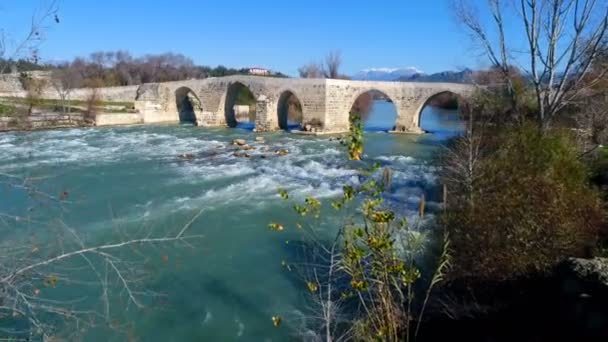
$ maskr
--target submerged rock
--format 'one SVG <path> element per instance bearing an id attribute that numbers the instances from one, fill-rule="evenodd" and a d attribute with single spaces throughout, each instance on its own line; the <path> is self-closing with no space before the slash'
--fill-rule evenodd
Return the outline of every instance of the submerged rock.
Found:
<path id="1" fill-rule="evenodd" d="M 255 148 L 250 145 L 246 144 L 244 145 L 243 145 L 240 147 L 244 150 L 250 150 Z"/>
<path id="2" fill-rule="evenodd" d="M 195 155 L 193 154 L 186 153 L 182 154 L 179 154 L 178 157 L 182 159 L 190 160 L 195 158 Z"/>
<path id="3" fill-rule="evenodd" d="M 265 142 L 265 138 L 260 136 L 261 137 L 256 137 L 255 140 L 257 142 L 261 142 L 261 143 Z"/>
<path id="4" fill-rule="evenodd" d="M 280 156 L 284 156 L 290 153 L 289 152 L 287 149 L 278 149 L 280 150 L 276 150 L 275 153 Z"/>
<path id="5" fill-rule="evenodd" d="M 241 146 L 246 145 L 246 140 L 244 139 L 234 139 L 232 142 L 233 145 L 236 145 Z"/>

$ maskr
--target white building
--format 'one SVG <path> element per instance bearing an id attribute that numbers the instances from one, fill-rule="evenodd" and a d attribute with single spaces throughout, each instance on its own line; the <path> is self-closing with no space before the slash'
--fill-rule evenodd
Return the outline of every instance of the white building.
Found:
<path id="1" fill-rule="evenodd" d="M 270 74 L 270 71 L 267 69 L 259 67 L 251 67 L 248 72 L 249 72 L 250 75 L 256 75 L 265 76 Z"/>

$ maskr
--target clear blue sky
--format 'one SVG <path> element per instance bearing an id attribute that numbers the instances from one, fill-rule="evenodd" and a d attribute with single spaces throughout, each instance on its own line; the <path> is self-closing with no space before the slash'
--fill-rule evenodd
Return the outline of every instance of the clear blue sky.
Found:
<path id="1" fill-rule="evenodd" d="M 343 73 L 350 74 L 369 67 L 416 67 L 428 73 L 465 67 L 478 67 L 483 59 L 471 48 L 472 44 L 451 13 L 448 0 L 380 0 L 376 1 L 308 0 L 281 1 L 259 0 L 252 1 L 220 0 L 151 0 L 145 1 L 115 0 L 60 0 L 60 24 L 50 26 L 41 49 L 42 59 L 54 61 L 71 59 L 76 56 L 86 56 L 93 51 L 125 49 L 135 56 L 148 53 L 177 52 L 189 56 L 198 64 L 214 66 L 220 64 L 233 67 L 261 66 L 295 75 L 299 66 L 313 60 L 320 60 L 331 49 L 340 49 L 343 56 Z M 9 31 L 17 35 L 20 27 L 26 26 L 34 9 L 40 6 L 41 0 L 0 1 L 0 18 Z"/>

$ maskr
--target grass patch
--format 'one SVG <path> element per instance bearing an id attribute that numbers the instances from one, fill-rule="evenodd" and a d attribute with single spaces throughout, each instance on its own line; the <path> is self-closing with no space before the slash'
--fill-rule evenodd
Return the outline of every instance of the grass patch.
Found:
<path id="1" fill-rule="evenodd" d="M 9 117 L 14 115 L 17 113 L 17 109 L 15 106 L 8 104 L 4 104 L 0 103 L 0 117 Z"/>

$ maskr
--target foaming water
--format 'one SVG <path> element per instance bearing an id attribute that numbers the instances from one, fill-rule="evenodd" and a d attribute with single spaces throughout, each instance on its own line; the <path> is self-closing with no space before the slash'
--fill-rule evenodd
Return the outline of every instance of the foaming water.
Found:
<path id="1" fill-rule="evenodd" d="M 295 283 L 281 266 L 281 260 L 288 260 L 293 253 L 285 240 L 298 238 L 294 231 L 295 220 L 291 206 L 277 195 L 277 188 L 287 188 L 292 199 L 302 200 L 307 196 L 328 199 L 341 195 L 343 184 L 359 184 L 357 170 L 362 164 L 347 162 L 344 147 L 335 139 L 303 137 L 281 132 L 263 134 L 265 142 L 256 142 L 250 129 L 204 129 L 191 126 L 142 126 L 121 128 L 79 129 L 0 134 L 0 181 L 11 175 L 30 178 L 40 190 L 53 194 L 69 193 L 69 204 L 59 213 L 65 223 L 85 234 L 110 232 L 118 228 L 126 232 L 138 229 L 163 230 L 180 228 L 202 208 L 204 212 L 191 228 L 192 232 L 206 236 L 194 249 L 181 249 L 168 256 L 170 262 L 162 262 L 160 254 L 147 284 L 150 289 L 167 294 L 167 299 L 158 310 L 125 312 L 125 318 L 134 322 L 134 334 L 146 341 L 218 340 L 285 340 L 289 338 L 289 320 L 279 329 L 273 328 L 271 317 L 305 310 L 302 300 L 303 285 Z M 387 196 L 390 203 L 403 214 L 414 216 L 420 195 L 436 186 L 435 170 L 429 160 L 444 140 L 442 135 L 394 135 L 381 132 L 366 132 L 364 161 L 368 165 L 378 162 L 393 169 L 393 187 Z M 14 194 L 10 201 L 0 201 L 0 212 L 17 213 L 30 212 L 40 220 L 53 220 L 59 212 L 45 206 L 32 211 L 32 199 Z M 319 229 L 331 237 L 345 218 L 328 207 L 319 223 Z M 245 138 L 253 148 L 245 158 L 230 142 L 236 138 Z M 285 222 L 287 231 L 280 233 L 268 231 L 267 226 L 270 221 Z M 279 156 L 274 152 L 279 149 L 288 149 L 289 155 Z M 91 339 L 103 341 L 110 337 L 98 335 Z M 450 124 L 446 131 L 457 132 Z M 431 197 L 429 207 L 436 205 Z"/>

